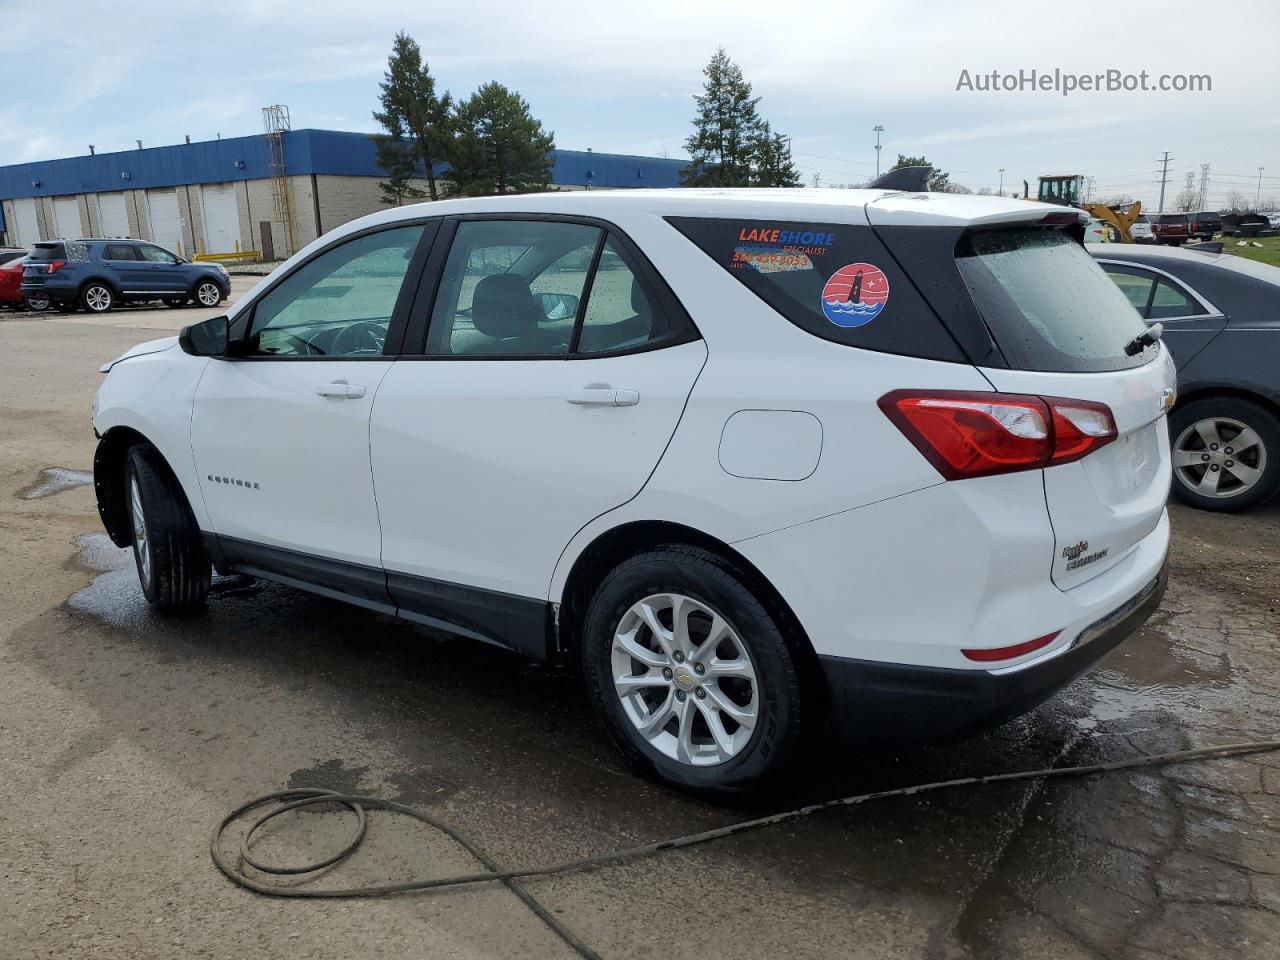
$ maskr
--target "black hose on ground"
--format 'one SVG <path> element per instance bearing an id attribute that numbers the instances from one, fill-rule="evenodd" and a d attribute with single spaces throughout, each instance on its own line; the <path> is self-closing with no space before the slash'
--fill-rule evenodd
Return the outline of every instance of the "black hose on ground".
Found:
<path id="1" fill-rule="evenodd" d="M 287 898 L 333 899 L 373 897 L 486 882 L 502 882 L 540 919 L 584 959 L 600 960 L 599 955 L 556 918 L 517 881 L 524 879 L 589 869 L 677 849 L 800 818 L 832 808 L 854 806 L 874 800 L 912 796 L 959 787 L 1090 775 L 1193 761 L 1230 758 L 1280 750 L 1280 739 L 1219 745 L 1080 766 L 1060 767 L 954 779 L 838 798 L 695 833 L 547 865 L 504 870 L 457 829 L 429 813 L 385 799 L 316 788 L 276 791 L 248 801 L 225 816 L 213 830 L 210 846 L 213 863 L 233 883 L 263 895 Z M 245 871 L 246 866 L 268 876 L 291 876 L 312 873 L 346 860 L 359 848 L 368 830 L 367 810 L 384 810 L 413 818 L 437 829 L 460 845 L 484 867 L 484 871 L 438 878 L 350 888 L 314 888 L 302 886 L 282 886 L 254 878 Z M 335 804 L 356 813 L 357 825 L 353 839 L 336 853 L 314 862 L 290 866 L 269 865 L 258 860 L 249 852 L 254 835 L 269 821 L 283 813 L 318 804 Z M 222 854 L 222 837 L 228 828 L 256 808 L 270 804 L 278 805 L 251 822 L 241 841 L 238 861 L 233 864 Z"/>

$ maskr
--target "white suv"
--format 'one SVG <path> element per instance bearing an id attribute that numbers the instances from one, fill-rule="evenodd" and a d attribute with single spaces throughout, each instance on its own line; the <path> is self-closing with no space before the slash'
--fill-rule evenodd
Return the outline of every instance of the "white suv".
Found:
<path id="1" fill-rule="evenodd" d="M 214 569 L 266 578 L 545 659 L 579 664 L 601 719 L 623 751 L 647 770 L 686 788 L 733 794 L 780 773 L 805 736 L 825 728 L 871 740 L 963 734 L 1031 709 L 1114 647 L 1154 610 L 1164 587 L 1170 459 L 1164 413 L 1173 400 L 1174 366 L 1127 300 L 1082 248 L 1077 214 L 1020 200 L 865 190 L 652 190 L 540 195 L 440 202 L 379 212 L 311 243 L 221 317 L 136 348 L 109 365 L 95 404 L 96 486 L 103 521 L 115 544 L 133 546 L 144 594 L 161 609 L 202 601 Z"/>

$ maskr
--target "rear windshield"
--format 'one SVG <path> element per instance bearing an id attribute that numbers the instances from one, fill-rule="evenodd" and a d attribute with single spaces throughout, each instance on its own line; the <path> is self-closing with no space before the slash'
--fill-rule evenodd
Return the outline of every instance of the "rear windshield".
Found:
<path id="1" fill-rule="evenodd" d="M 52 243 L 48 244 L 35 244 L 27 258 L 30 262 L 39 262 L 55 260 L 67 260 L 66 251 L 63 243 Z"/>
<path id="2" fill-rule="evenodd" d="M 1157 218 L 1159 223 L 1164 224 L 1184 224 L 1188 222 L 1188 217 L 1185 215 L 1162 215 Z"/>
<path id="3" fill-rule="evenodd" d="M 1141 365 L 1154 357 L 1152 346 L 1132 358 L 1124 353 L 1125 344 L 1146 330 L 1145 323 L 1124 294 L 1078 243 L 1060 230 L 1041 228 L 1013 228 L 978 231 L 965 235 L 957 252 L 957 263 L 979 311 L 1012 368 L 1056 372 L 1098 372 L 1118 370 Z"/>

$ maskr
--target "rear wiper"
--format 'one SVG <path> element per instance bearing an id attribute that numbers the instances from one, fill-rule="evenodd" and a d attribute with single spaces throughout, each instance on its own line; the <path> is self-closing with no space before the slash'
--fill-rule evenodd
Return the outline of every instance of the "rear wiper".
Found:
<path id="1" fill-rule="evenodd" d="M 1146 331 L 1130 340 L 1124 347 L 1125 356 L 1134 356 L 1139 354 L 1149 347 L 1155 345 L 1157 341 L 1161 339 L 1163 332 L 1163 327 L 1161 323 L 1154 323 Z"/>

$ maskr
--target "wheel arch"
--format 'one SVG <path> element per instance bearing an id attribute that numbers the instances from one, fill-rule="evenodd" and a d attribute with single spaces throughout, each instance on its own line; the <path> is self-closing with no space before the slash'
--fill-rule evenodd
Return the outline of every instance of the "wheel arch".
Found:
<path id="1" fill-rule="evenodd" d="M 91 285 L 97 283 L 107 286 L 112 292 L 114 299 L 118 300 L 122 298 L 123 294 L 121 286 L 115 281 L 108 276 L 95 274 L 82 281 L 77 289 L 76 297 L 77 301 L 83 296 L 85 290 Z"/>
<path id="2" fill-rule="evenodd" d="M 1280 420 L 1280 402 L 1264 393 L 1239 386 L 1206 384 L 1196 386 L 1184 392 L 1180 391 L 1175 411 L 1195 401 L 1220 397 L 1227 397 L 1254 402 L 1262 406 Z"/>
<path id="3" fill-rule="evenodd" d="M 221 278 L 216 275 L 212 272 L 206 271 L 197 276 L 192 282 L 188 289 L 190 297 L 194 298 L 200 285 L 207 281 L 213 283 L 225 297 L 225 286 Z"/>
<path id="4" fill-rule="evenodd" d="M 700 547 L 726 560 L 778 621 L 785 634 L 793 640 L 800 662 L 802 682 L 813 691 L 825 691 L 820 663 L 811 641 L 793 610 L 767 577 L 749 560 L 727 543 L 703 531 L 672 521 L 633 520 L 599 533 L 575 558 L 560 593 L 555 642 L 560 659 L 575 665 L 579 662 L 582 624 L 592 595 L 608 573 L 626 558 L 658 546 L 679 545 Z"/>
<path id="5" fill-rule="evenodd" d="M 109 429 L 100 439 L 94 455 L 94 485 L 99 513 L 109 538 L 118 547 L 130 547 L 133 539 L 128 507 L 126 473 L 129 451 L 139 445 L 145 445 L 153 451 L 159 464 L 174 481 L 175 488 L 182 492 L 185 507 L 190 511 L 191 505 L 177 475 L 160 449 L 143 434 L 132 427 L 120 425 Z"/>

